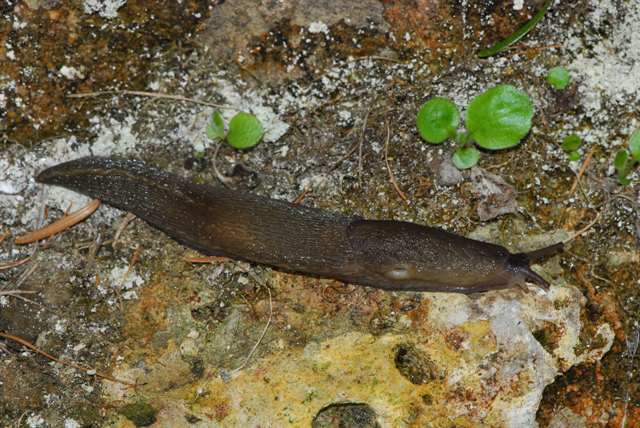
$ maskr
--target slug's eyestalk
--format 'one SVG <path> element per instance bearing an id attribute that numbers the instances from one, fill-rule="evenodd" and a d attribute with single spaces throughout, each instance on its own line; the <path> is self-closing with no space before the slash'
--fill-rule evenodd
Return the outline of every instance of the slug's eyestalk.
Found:
<path id="1" fill-rule="evenodd" d="M 546 290 L 549 290 L 549 283 L 538 274 L 531 269 L 530 264 L 543 258 L 557 253 L 563 250 L 564 246 L 563 243 L 559 243 L 527 253 L 518 253 L 510 255 L 507 262 L 507 270 L 511 272 L 515 278 L 519 278 L 525 281 L 533 283 Z"/>

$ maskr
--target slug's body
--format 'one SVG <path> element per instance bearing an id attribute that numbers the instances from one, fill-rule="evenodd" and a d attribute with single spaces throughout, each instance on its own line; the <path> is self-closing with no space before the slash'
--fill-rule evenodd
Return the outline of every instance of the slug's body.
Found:
<path id="1" fill-rule="evenodd" d="M 562 249 L 560 244 L 529 253 L 510 254 L 504 247 L 462 237 L 439 229 L 406 222 L 364 220 L 232 190 L 219 186 L 198 185 L 138 161 L 90 157 L 67 162 L 47 169 L 38 176 L 38 181 L 68 188 L 101 200 L 106 203 L 133 213 L 182 243 L 209 255 L 218 255 L 251 261 L 291 271 L 338 279 L 347 282 L 391 290 L 440 291 L 470 293 L 508 287 L 528 281 L 547 288 L 549 284 L 529 268 L 529 262 Z"/>

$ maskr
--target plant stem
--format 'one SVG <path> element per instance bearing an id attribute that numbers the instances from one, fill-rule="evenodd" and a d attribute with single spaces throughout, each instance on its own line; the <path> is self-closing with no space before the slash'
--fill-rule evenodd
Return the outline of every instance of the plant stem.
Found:
<path id="1" fill-rule="evenodd" d="M 455 140 L 458 145 L 462 147 L 466 146 L 469 142 L 470 138 L 470 134 L 467 130 L 466 132 L 457 132 L 455 136 Z"/>

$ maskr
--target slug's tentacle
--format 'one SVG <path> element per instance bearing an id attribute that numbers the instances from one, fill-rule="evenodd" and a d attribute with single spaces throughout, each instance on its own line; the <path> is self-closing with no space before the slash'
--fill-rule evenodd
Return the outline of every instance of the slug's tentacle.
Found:
<path id="1" fill-rule="evenodd" d="M 531 252 L 511 254 L 508 259 L 508 270 L 512 273 L 514 281 L 522 282 L 526 281 L 537 285 L 546 290 L 548 290 L 550 286 L 548 282 L 541 276 L 531 269 L 530 265 L 532 262 L 553 254 L 559 251 L 563 248 L 563 244 L 560 243 Z"/>
<path id="2" fill-rule="evenodd" d="M 525 253 L 530 262 L 534 262 L 546 257 L 562 252 L 564 248 L 564 244 L 561 242 L 540 249 Z"/>
<path id="3" fill-rule="evenodd" d="M 514 277 L 537 285 L 546 290 L 548 290 L 550 286 L 548 282 L 541 276 L 531 269 L 530 264 L 538 261 L 542 259 L 560 252 L 564 249 L 564 244 L 561 242 L 540 249 L 529 252 L 512 254 L 509 258 L 508 266 L 510 271 L 514 273 Z"/>
<path id="4" fill-rule="evenodd" d="M 227 189 L 221 186 L 197 185 L 177 176 L 147 165 L 140 161 L 90 157 L 64 163 L 45 170 L 37 178 L 41 182 L 65 187 L 83 193 L 136 215 L 180 242 L 209 255 L 224 255 L 272 266 L 289 271 L 336 279 L 357 284 L 398 291 L 438 291 L 472 293 L 509 287 L 527 281 L 548 289 L 548 282 L 530 269 L 529 263 L 561 250 L 562 243 L 527 253 L 511 254 L 502 246 L 469 239 L 440 229 L 407 222 L 366 220 Z"/>

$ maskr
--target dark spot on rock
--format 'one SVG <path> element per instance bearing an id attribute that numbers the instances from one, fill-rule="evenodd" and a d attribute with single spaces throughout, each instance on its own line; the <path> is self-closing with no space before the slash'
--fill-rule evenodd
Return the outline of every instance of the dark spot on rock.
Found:
<path id="1" fill-rule="evenodd" d="M 400 344 L 395 349 L 395 364 L 400 373 L 412 383 L 417 385 L 444 378 L 444 372 L 427 355 L 417 349 L 413 345 L 407 344 Z"/>
<path id="2" fill-rule="evenodd" d="M 202 421 L 201 420 L 201 419 L 191 414 L 187 414 L 185 415 L 185 419 L 188 423 L 193 424 L 195 424 Z"/>
<path id="3" fill-rule="evenodd" d="M 427 405 L 432 405 L 433 403 L 433 399 L 431 395 L 429 394 L 425 394 L 421 397 L 422 399 L 424 404 Z"/>
<path id="4" fill-rule="evenodd" d="M 192 358 L 189 362 L 191 373 L 197 378 L 201 378 L 204 374 L 204 363 L 202 359 L 200 358 Z"/>
<path id="5" fill-rule="evenodd" d="M 226 319 L 229 314 L 230 307 L 226 306 L 221 307 L 218 302 L 212 302 L 212 303 L 195 308 L 191 310 L 191 314 L 194 320 L 207 323 L 214 321 L 215 322 L 221 322 Z"/>
<path id="6" fill-rule="evenodd" d="M 376 415 L 374 411 L 369 405 L 362 403 L 333 403 L 320 410 L 313 420 L 311 428 L 376 428 L 380 427 L 376 419 Z"/>
<path id="7" fill-rule="evenodd" d="M 371 332 L 375 335 L 379 335 L 384 333 L 390 330 L 394 327 L 398 320 L 397 314 L 393 312 L 383 309 L 374 314 L 370 321 L 369 325 Z"/>
<path id="8" fill-rule="evenodd" d="M 240 163 L 234 164 L 234 166 L 230 176 L 235 182 L 242 184 L 243 187 L 250 190 L 256 188 L 260 183 L 260 179 L 258 173 L 250 169 L 246 166 Z"/>
<path id="9" fill-rule="evenodd" d="M 201 172 L 208 168 L 212 167 L 212 160 L 197 155 L 195 156 L 191 156 L 185 159 L 184 164 L 184 168 L 188 170 L 192 170 L 194 171 Z"/>
<path id="10" fill-rule="evenodd" d="M 149 404 L 143 401 L 140 401 L 126 405 L 118 411 L 138 427 L 142 427 L 149 426 L 156 422 L 156 417 L 157 411 Z"/>
<path id="11" fill-rule="evenodd" d="M 551 353 L 557 348 L 559 344 L 558 342 L 562 332 L 560 328 L 556 325 L 550 322 L 544 322 L 543 326 L 532 333 L 535 338 L 547 352 Z"/>
<path id="12" fill-rule="evenodd" d="M 553 98 L 553 102 L 549 103 L 549 114 L 553 114 L 577 112 L 580 107 L 579 100 L 579 95 L 577 91 L 577 85 L 571 85 L 563 90 L 557 90 L 550 87 L 550 92 Z"/>

